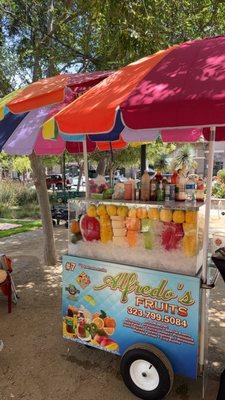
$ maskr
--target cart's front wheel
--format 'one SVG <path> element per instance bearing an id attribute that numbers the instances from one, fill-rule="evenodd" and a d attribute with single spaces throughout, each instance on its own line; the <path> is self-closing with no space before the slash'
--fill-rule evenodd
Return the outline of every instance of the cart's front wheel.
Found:
<path id="1" fill-rule="evenodd" d="M 168 359 L 163 353 L 153 346 L 142 345 L 141 347 L 135 347 L 128 349 L 121 359 L 121 373 L 124 381 L 129 390 L 138 397 L 145 400 L 162 400 L 170 392 L 173 382 L 173 369 Z"/>

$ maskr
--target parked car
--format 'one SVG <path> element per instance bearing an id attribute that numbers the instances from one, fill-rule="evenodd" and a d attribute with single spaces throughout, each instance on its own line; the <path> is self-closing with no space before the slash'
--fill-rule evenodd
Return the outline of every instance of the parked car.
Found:
<path id="1" fill-rule="evenodd" d="M 58 174 L 50 174 L 52 175 L 47 175 L 46 180 L 47 189 L 50 189 L 53 185 L 58 189 L 62 189 L 63 187 L 63 182 L 62 175 Z M 71 187 L 71 183 L 70 179 L 66 178 L 65 183 L 66 188 L 70 188 Z"/>

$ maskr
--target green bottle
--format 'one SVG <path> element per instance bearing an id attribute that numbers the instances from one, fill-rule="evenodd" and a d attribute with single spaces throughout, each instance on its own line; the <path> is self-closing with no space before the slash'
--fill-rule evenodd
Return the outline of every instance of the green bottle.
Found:
<path id="1" fill-rule="evenodd" d="M 164 200 L 164 190 L 162 181 L 160 181 L 159 186 L 157 190 L 157 201 L 159 202 L 163 202 Z"/>

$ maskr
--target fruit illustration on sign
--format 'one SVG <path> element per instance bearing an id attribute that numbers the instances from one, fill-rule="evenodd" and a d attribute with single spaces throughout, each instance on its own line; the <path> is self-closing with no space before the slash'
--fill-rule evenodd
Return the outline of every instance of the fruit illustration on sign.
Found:
<path id="1" fill-rule="evenodd" d="M 88 241 L 99 240 L 100 238 L 100 224 L 98 219 L 94 217 L 90 217 L 86 214 L 81 217 L 80 223 L 80 227 L 82 235 L 84 240 Z"/>

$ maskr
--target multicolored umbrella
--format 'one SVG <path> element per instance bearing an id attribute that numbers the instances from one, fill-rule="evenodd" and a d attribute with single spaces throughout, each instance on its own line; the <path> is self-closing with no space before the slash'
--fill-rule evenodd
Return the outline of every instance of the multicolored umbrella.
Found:
<path id="1" fill-rule="evenodd" d="M 95 139 L 99 133 L 102 140 L 118 140 L 121 134 L 125 141 L 143 139 L 155 137 L 162 133 L 172 135 L 175 142 L 179 138 L 189 141 L 188 133 L 193 139 L 193 128 L 198 129 L 195 133 L 195 137 L 200 136 L 203 128 L 211 126 L 225 126 L 225 36 L 187 42 L 170 48 L 139 60 L 119 70 L 97 85 L 56 115 L 55 119 L 59 132 L 66 137 L 75 138 L 78 133 L 94 134 Z M 221 137 L 225 140 L 225 132 L 221 128 Z M 173 133 L 168 133 L 168 129 L 173 129 Z M 54 131 L 48 137 L 54 136 Z"/>
<path id="2" fill-rule="evenodd" d="M 21 90 L 16 91 L 0 100 L 0 114 L 2 118 L 0 122 L 0 149 L 12 155 L 26 155 L 31 154 L 34 150 L 37 155 L 60 154 L 66 150 L 71 153 L 76 153 L 83 152 L 83 135 L 77 137 L 76 143 L 65 140 L 59 135 L 56 140 L 44 140 L 41 134 L 41 128 L 43 123 L 69 104 L 77 97 L 102 80 L 111 74 L 111 72 L 93 72 L 93 73 L 61 75 L 41 80 L 32 84 Z M 87 141 L 87 151 L 91 152 L 97 149 L 101 150 L 101 143 L 97 144 L 89 139 Z M 118 144 L 114 143 L 113 147 L 117 148 Z M 121 147 L 125 146 L 124 141 Z"/>

